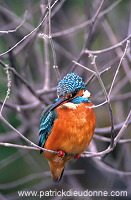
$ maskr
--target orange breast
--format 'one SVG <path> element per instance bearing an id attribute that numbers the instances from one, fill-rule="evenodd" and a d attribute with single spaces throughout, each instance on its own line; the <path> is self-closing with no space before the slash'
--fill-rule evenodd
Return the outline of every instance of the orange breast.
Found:
<path id="1" fill-rule="evenodd" d="M 60 150 L 62 150 L 67 153 L 72 154 L 80 154 L 84 152 L 88 146 L 91 140 L 94 133 L 95 125 L 96 122 L 94 110 L 93 108 L 86 108 L 93 105 L 91 104 L 93 103 L 81 103 L 75 108 L 77 109 L 61 108 L 57 108 L 58 117 L 55 121 L 51 132 L 46 142 L 44 147 L 55 151 Z M 45 157 L 50 157 L 50 154 L 47 152 L 45 152 Z"/>

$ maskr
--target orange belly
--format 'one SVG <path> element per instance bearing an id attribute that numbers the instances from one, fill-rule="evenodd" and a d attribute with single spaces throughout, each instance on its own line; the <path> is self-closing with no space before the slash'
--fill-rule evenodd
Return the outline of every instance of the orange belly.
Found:
<path id="1" fill-rule="evenodd" d="M 91 140 L 94 133 L 95 125 L 96 122 L 94 110 L 93 108 L 87 108 L 87 106 L 92 106 L 92 103 L 81 103 L 75 108 L 77 109 L 61 108 L 57 108 L 58 117 L 55 121 L 51 132 L 46 142 L 44 147 L 55 151 L 61 150 L 68 154 L 80 154 L 84 152 L 88 146 Z M 54 153 L 54 155 L 50 153 L 46 152 L 45 153 L 44 152 L 45 156 L 48 160 L 51 160 L 53 156 L 57 156 Z"/>

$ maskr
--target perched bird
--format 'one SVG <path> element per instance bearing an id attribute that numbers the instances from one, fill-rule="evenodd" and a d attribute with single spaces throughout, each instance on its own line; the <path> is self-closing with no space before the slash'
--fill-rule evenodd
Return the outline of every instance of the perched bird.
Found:
<path id="1" fill-rule="evenodd" d="M 81 77 L 74 73 L 70 73 L 65 76 L 58 84 L 57 90 L 57 94 L 58 98 L 56 99 L 54 103 L 46 107 L 42 114 L 40 122 L 40 128 L 39 135 L 40 133 L 39 146 L 41 147 L 58 152 L 58 154 L 51 153 L 44 151 L 45 158 L 49 161 L 50 169 L 52 176 L 54 182 L 59 182 L 62 176 L 66 162 L 74 158 L 79 158 L 81 153 L 85 151 L 89 144 L 93 136 L 96 122 L 94 110 L 92 107 L 93 104 L 89 101 L 88 97 L 90 96 L 90 93 L 87 91 Z"/>

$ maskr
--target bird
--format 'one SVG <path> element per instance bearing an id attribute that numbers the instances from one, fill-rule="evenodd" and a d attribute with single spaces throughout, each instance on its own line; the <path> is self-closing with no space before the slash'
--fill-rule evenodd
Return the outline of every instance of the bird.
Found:
<path id="1" fill-rule="evenodd" d="M 52 177 L 54 183 L 59 183 L 62 177 L 66 163 L 73 158 L 76 159 L 80 158 L 80 156 L 87 148 L 91 141 L 93 136 L 96 123 L 96 118 L 92 102 L 89 101 L 90 93 L 87 89 L 86 91 L 85 85 L 81 77 L 74 73 L 70 73 L 63 77 L 63 79 L 58 83 L 57 90 L 57 97 L 52 104 L 48 105 L 44 110 L 41 116 L 40 122 L 39 139 L 39 146 L 58 153 L 51 153 L 44 150 L 44 157 L 48 160 Z M 43 152 L 41 149 L 40 152 L 41 154 Z"/>

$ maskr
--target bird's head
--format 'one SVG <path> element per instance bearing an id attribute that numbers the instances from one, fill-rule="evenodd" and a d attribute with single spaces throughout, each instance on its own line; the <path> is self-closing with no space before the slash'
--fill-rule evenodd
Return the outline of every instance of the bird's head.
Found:
<path id="1" fill-rule="evenodd" d="M 53 105 L 51 109 L 52 110 L 53 110 L 60 105 L 64 103 L 69 102 L 73 99 L 74 99 L 79 96 L 81 97 L 84 96 L 82 97 L 87 98 L 91 95 L 90 94 L 86 89 L 85 91 L 85 87 L 84 82 L 83 82 L 81 77 L 74 73 L 69 73 L 71 74 L 67 74 L 58 84 L 57 89 L 57 95 L 58 97 L 56 101 Z"/>

